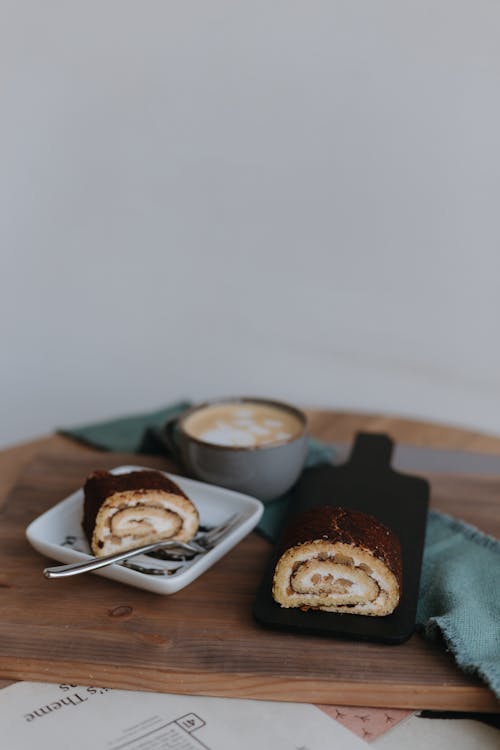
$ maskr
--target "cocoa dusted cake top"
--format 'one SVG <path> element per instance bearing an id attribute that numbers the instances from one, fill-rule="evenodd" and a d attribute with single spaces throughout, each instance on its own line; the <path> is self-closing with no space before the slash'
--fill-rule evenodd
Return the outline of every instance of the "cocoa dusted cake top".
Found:
<path id="1" fill-rule="evenodd" d="M 139 470 L 121 474 L 112 474 L 104 470 L 97 470 L 88 476 L 84 486 L 85 496 L 97 500 L 103 501 L 108 497 L 118 492 L 130 491 L 159 489 L 185 496 L 180 487 L 159 471 L 145 470 Z"/>
<path id="2" fill-rule="evenodd" d="M 282 545 L 282 550 L 315 540 L 324 540 L 336 543 L 341 543 L 364 547 L 389 567 L 401 585 L 402 575 L 401 549 L 399 540 L 395 533 L 371 515 L 358 511 L 332 506 L 320 506 L 311 509 L 292 519 L 285 532 Z"/>

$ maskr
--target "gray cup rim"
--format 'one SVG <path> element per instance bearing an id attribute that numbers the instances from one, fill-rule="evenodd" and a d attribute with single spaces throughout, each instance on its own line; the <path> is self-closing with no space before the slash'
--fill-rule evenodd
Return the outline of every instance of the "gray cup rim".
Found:
<path id="1" fill-rule="evenodd" d="M 190 407 L 177 418 L 177 428 L 185 438 L 201 445 L 204 447 L 216 450 L 247 452 L 268 450 L 290 444 L 305 436 L 308 428 L 308 420 L 306 414 L 298 408 L 286 402 L 262 397 L 240 396 L 236 397 L 227 397 L 210 399 Z M 301 431 L 287 439 L 270 443 L 264 443 L 259 445 L 247 446 L 236 446 L 216 444 L 208 442 L 194 436 L 186 431 L 183 424 L 188 417 L 195 412 L 205 408 L 219 404 L 232 404 L 235 403 L 256 403 L 274 407 L 291 413 L 298 418 L 302 425 Z"/>

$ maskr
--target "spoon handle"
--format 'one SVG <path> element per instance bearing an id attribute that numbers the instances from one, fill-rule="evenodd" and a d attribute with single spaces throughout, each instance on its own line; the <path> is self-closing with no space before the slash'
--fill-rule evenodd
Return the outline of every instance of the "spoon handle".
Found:
<path id="1" fill-rule="evenodd" d="M 96 557 L 86 561 L 45 568 L 43 573 L 46 578 L 57 578 L 66 577 L 88 572 L 99 569 L 108 565 L 122 561 L 138 555 L 147 553 L 159 548 L 167 549 L 178 548 L 196 553 L 205 552 L 204 549 L 195 543 L 188 543 L 173 541 L 169 542 L 164 541 L 149 544 L 129 550 L 101 557 Z"/>

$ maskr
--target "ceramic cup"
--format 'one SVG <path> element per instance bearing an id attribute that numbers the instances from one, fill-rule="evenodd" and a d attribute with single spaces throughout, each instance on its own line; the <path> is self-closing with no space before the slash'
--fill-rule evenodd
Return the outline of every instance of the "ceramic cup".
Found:
<path id="1" fill-rule="evenodd" d="M 203 481 L 254 496 L 265 502 L 275 499 L 286 492 L 296 482 L 303 468 L 308 448 L 307 419 L 304 413 L 292 405 L 270 399 L 243 397 L 212 400 L 196 405 L 168 422 L 164 430 L 165 441 L 171 453 L 188 473 Z M 293 417 L 298 427 L 293 435 L 271 442 L 265 442 L 255 445 L 227 445 L 210 442 L 187 432 L 185 426 L 188 419 L 194 414 L 215 405 L 234 405 L 260 405 L 280 410 Z"/>

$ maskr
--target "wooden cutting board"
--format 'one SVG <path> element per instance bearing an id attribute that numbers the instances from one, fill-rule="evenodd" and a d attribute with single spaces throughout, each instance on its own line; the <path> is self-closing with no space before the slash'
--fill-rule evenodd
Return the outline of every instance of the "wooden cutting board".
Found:
<path id="1" fill-rule="evenodd" d="M 78 487 L 91 468 L 108 468 L 138 459 L 128 455 L 69 452 L 38 457 L 25 471 L 3 507 L 0 518 L 0 678 L 100 685 L 131 689 L 364 706 L 489 711 L 498 711 L 498 703 L 483 683 L 460 672 L 442 646 L 429 643 L 417 635 L 398 647 L 271 631 L 262 628 L 252 620 L 252 605 L 271 547 L 254 533 L 193 584 L 171 597 L 161 597 L 91 575 L 66 580 L 48 581 L 40 573 L 47 561 L 26 542 L 23 531 L 34 518 Z M 493 534 L 500 535 L 500 480 L 433 477 L 431 505 L 463 518 Z M 146 464 L 160 468 L 169 468 L 166 461 L 152 457 Z"/>

